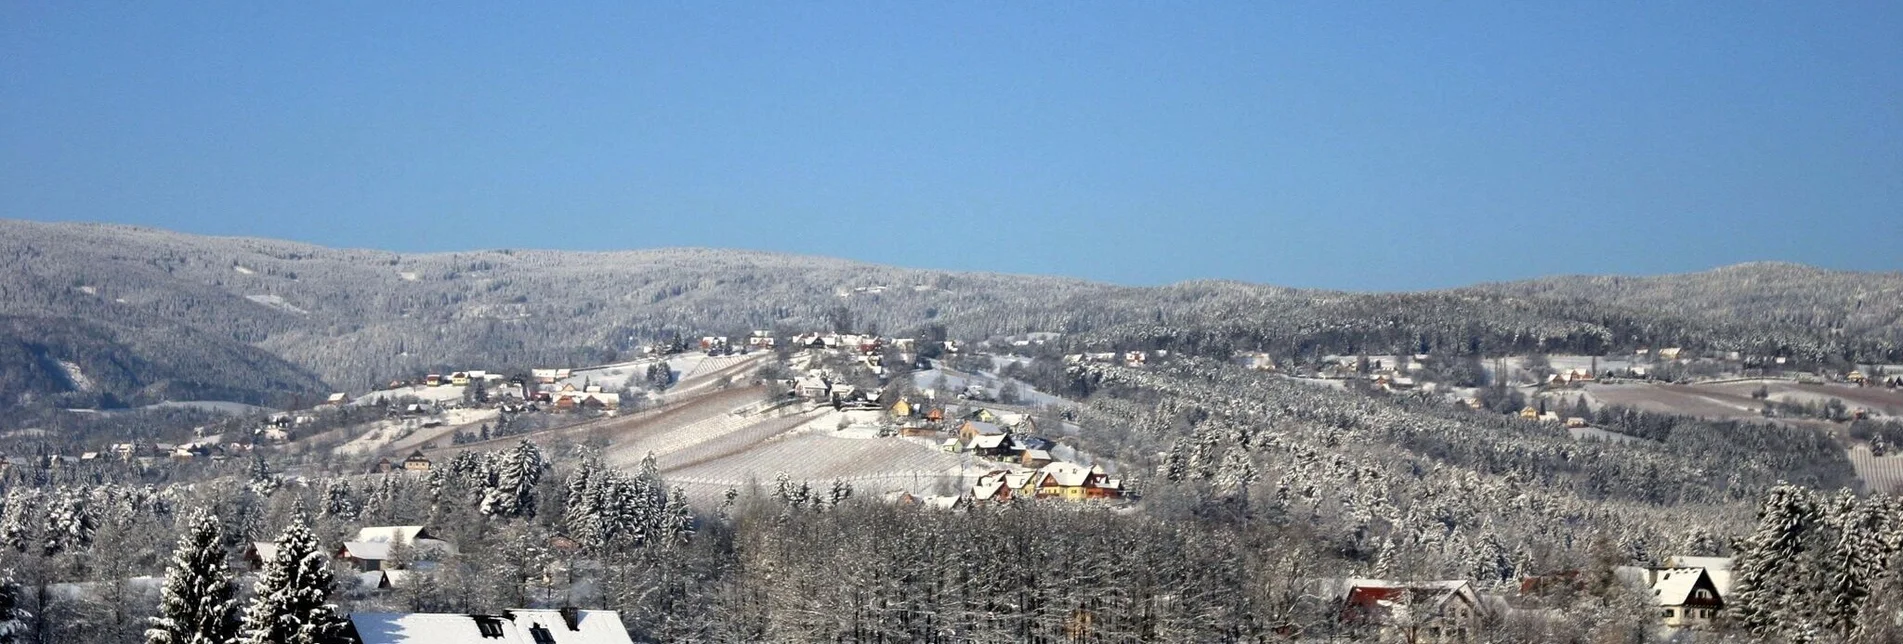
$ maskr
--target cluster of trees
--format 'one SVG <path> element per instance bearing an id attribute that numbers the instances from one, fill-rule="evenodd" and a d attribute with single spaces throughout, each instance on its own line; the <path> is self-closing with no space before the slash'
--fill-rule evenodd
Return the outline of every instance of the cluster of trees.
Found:
<path id="1" fill-rule="evenodd" d="M 1903 637 L 1903 626 L 1897 618 L 1903 605 L 1903 500 L 1886 496 L 1860 497 L 1846 489 L 1830 495 L 1797 486 L 1777 486 L 1769 491 L 1759 507 L 1757 528 L 1741 542 L 1734 566 L 1733 620 L 1753 633 L 1786 641 L 1823 641 L 1833 637 L 1852 642 L 1893 642 Z"/>

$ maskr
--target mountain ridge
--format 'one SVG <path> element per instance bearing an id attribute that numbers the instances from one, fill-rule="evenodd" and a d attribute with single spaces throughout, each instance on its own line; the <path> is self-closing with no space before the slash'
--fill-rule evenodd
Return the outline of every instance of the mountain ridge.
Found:
<path id="1" fill-rule="evenodd" d="M 893 333 L 942 332 L 968 340 L 1040 330 L 1065 333 L 1072 347 L 1169 347 L 1217 355 L 1236 350 L 1267 350 L 1293 356 L 1327 352 L 1437 351 L 1488 354 L 1516 351 L 1598 351 L 1648 344 L 1678 344 L 1805 356 L 1896 355 L 1903 339 L 1903 274 L 1845 272 L 1779 263 L 1735 265 L 1694 273 L 1647 277 L 1563 276 L 1426 291 L 1367 293 L 1294 288 L 1230 280 L 1195 280 L 1160 286 L 1127 286 L 1075 278 L 907 268 L 829 257 L 760 251 L 687 248 L 593 251 L 503 249 L 426 253 L 337 248 L 257 237 L 211 237 L 137 226 L 0 219 L 0 313 L 58 328 L 63 320 L 81 320 L 98 341 L 31 331 L 34 324 L 14 324 L 14 355 L 53 355 L 88 370 L 111 372 L 116 364 L 146 364 L 152 377 L 125 376 L 110 394 L 120 402 L 149 401 L 161 391 L 213 391 L 251 403 L 306 396 L 330 389 L 359 390 L 393 377 L 454 368 L 516 369 L 538 364 L 602 363 L 627 356 L 642 344 L 669 334 L 743 334 L 754 328 L 799 331 L 838 326 Z M 57 388 L 58 374 L 16 358 L 0 381 L 0 404 L 20 404 L 22 394 L 97 400 Z M 159 368 L 173 364 L 238 365 L 261 373 L 193 372 Z M 154 328 L 195 331 L 175 347 L 151 336 Z"/>

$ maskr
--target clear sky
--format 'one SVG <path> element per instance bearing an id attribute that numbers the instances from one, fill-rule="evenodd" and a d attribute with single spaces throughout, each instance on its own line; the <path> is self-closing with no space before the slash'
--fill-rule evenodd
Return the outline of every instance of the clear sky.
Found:
<path id="1" fill-rule="evenodd" d="M 1072 275 L 1136 285 L 1218 277 L 1308 287 L 1405 290 L 1560 273 L 1672 273 L 1749 260 L 1786 260 L 1850 269 L 1903 270 L 1903 2 L 1867 2 L 902 2 L 302 3 L 0 2 L 0 217 L 133 223 L 197 233 L 278 237 L 329 245 L 395 249 L 732 247 L 827 255 L 919 267 Z"/>

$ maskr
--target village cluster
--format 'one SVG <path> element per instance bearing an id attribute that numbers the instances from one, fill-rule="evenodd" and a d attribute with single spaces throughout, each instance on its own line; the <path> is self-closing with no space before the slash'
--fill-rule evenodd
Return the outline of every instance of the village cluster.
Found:
<path id="1" fill-rule="evenodd" d="M 1425 644 L 1459 644 L 1480 641 L 1486 616 L 1510 618 L 1518 613 L 1536 617 L 1548 600 L 1588 592 L 1586 572 L 1568 570 L 1522 578 L 1511 594 L 1480 592 L 1471 581 L 1462 579 L 1419 581 L 1359 578 L 1322 580 L 1320 592 L 1339 603 L 1343 622 L 1373 625 L 1397 641 Z M 1727 596 L 1732 592 L 1732 557 L 1671 556 L 1652 566 L 1616 566 L 1612 571 L 1617 581 L 1636 591 L 1652 605 L 1658 625 L 1678 631 L 1709 629 L 1725 612 Z"/>

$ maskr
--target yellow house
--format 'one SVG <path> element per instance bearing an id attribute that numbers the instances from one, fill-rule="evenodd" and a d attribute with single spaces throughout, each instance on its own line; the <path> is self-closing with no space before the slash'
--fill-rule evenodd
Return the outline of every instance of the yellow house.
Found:
<path id="1" fill-rule="evenodd" d="M 450 377 L 450 384 L 456 386 L 467 386 L 470 382 L 470 376 L 465 372 L 453 372 Z"/>
<path id="2" fill-rule="evenodd" d="M 1526 406 L 1519 413 L 1520 418 L 1530 420 L 1537 420 L 1540 416 L 1538 410 L 1530 406 Z"/>
<path id="3" fill-rule="evenodd" d="M 901 399 L 892 405 L 891 410 L 891 414 L 896 417 L 910 417 L 914 411 L 912 406 L 908 401 Z"/>

